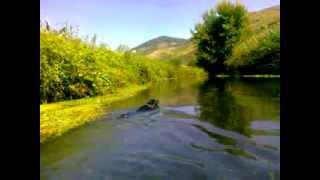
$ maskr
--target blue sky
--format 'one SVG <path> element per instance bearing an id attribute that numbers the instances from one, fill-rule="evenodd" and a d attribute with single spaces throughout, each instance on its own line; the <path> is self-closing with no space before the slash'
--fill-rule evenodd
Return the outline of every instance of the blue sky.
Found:
<path id="1" fill-rule="evenodd" d="M 153 38 L 163 35 L 184 38 L 190 38 L 190 31 L 196 23 L 200 21 L 203 13 L 210 8 L 215 6 L 217 0 L 72 0 L 40 0 L 40 15 L 41 19 L 47 19 L 51 25 L 67 22 L 73 25 L 79 26 L 79 33 L 81 36 L 97 34 L 98 42 L 103 42 L 112 48 L 116 48 L 120 44 L 125 44 L 130 46 L 131 48 Z M 280 4 L 280 0 L 239 0 L 246 6 L 249 11 L 253 11 Z"/>

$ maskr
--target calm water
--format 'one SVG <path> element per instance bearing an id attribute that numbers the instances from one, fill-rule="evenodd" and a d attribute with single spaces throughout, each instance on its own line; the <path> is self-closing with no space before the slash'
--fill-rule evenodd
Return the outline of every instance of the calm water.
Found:
<path id="1" fill-rule="evenodd" d="M 102 179 L 119 180 L 168 180 L 200 180 L 204 179 L 211 180 L 249 180 L 280 179 L 280 101 L 279 94 L 280 90 L 279 79 L 253 79 L 233 80 L 219 79 L 193 85 L 184 85 L 184 83 L 165 83 L 144 91 L 128 100 L 114 104 L 110 113 L 100 120 L 70 132 L 55 141 L 41 145 L 40 162 L 40 172 L 41 179 L 73 180 L 98 180 Z M 117 119 L 120 114 L 136 108 L 145 102 L 150 98 L 158 98 L 160 102 L 160 110 L 136 115 L 125 119 Z"/>

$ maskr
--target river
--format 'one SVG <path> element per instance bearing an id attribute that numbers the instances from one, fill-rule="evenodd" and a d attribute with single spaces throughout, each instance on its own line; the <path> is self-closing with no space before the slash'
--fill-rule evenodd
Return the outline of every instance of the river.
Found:
<path id="1" fill-rule="evenodd" d="M 280 79 L 259 79 L 249 78 L 238 80 L 233 80 L 220 78 L 200 83 L 189 85 L 183 82 L 162 83 L 140 93 L 132 98 L 113 104 L 107 115 L 94 122 L 69 132 L 57 139 L 41 145 L 40 150 L 40 179 L 73 180 L 135 180 L 205 180 L 249 180 L 280 179 Z M 151 98 L 158 98 L 160 102 L 160 110 L 138 114 L 125 119 L 118 118 L 121 113 L 130 111 L 145 103 Z"/>

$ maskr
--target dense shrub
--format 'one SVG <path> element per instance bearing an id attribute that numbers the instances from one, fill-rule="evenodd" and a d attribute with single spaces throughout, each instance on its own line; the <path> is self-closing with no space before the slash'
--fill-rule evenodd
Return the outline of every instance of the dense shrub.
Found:
<path id="1" fill-rule="evenodd" d="M 280 27 L 279 23 L 278 23 L 262 31 L 247 38 L 235 45 L 234 50 L 233 48 L 232 56 L 226 61 L 226 65 L 231 69 L 240 72 L 238 73 L 255 74 L 259 73 L 266 74 L 280 74 Z"/>
<path id="2" fill-rule="evenodd" d="M 102 95 L 113 93 L 116 89 L 126 87 L 132 84 L 136 85 L 159 81 L 170 78 L 176 78 L 183 74 L 178 73 L 193 74 L 200 70 L 193 68 L 178 68 L 171 64 L 146 58 L 146 57 L 125 52 L 116 52 L 102 45 L 97 47 L 94 41 L 86 42 L 70 32 L 70 29 L 54 30 L 42 26 L 40 29 L 40 102 L 50 102 Z"/>

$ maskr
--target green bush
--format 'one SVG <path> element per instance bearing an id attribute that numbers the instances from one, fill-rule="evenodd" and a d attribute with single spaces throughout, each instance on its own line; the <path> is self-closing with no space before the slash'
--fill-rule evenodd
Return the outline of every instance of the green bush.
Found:
<path id="1" fill-rule="evenodd" d="M 180 71 L 172 64 L 154 60 L 125 51 L 116 52 L 102 45 L 95 45 L 95 40 L 88 42 L 81 39 L 74 34 L 71 26 L 67 26 L 59 30 L 54 30 L 49 27 L 41 26 L 40 31 L 40 99 L 41 103 L 75 99 L 100 95 L 110 94 L 120 88 L 124 88 L 130 85 L 140 85 L 153 82 L 158 82 L 165 79 L 172 78 L 185 75 L 180 73 L 198 75 L 201 70 L 194 68 L 184 68 Z"/>
<path id="2" fill-rule="evenodd" d="M 278 23 L 264 30 L 259 33 L 253 35 L 236 44 L 233 50 L 232 55 L 226 62 L 226 65 L 231 69 L 237 71 L 241 73 L 252 74 L 260 73 L 275 74 L 280 74 L 280 24 Z"/>

